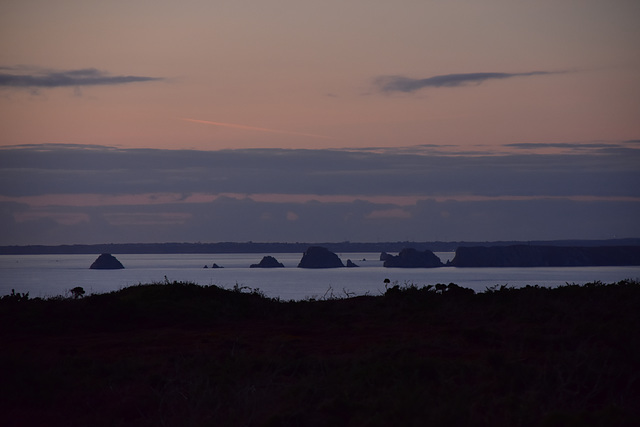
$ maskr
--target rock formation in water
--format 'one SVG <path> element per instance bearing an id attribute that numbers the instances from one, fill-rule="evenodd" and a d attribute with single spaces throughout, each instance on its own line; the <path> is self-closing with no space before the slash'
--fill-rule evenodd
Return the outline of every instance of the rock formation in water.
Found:
<path id="1" fill-rule="evenodd" d="M 116 259 L 112 254 L 103 253 L 91 264 L 90 269 L 123 269 L 125 268 L 120 261 Z"/>
<path id="2" fill-rule="evenodd" d="M 405 248 L 396 256 L 386 254 L 385 260 L 383 264 L 384 267 L 411 268 L 429 268 L 442 267 L 443 263 L 431 250 L 419 251 L 413 248 Z"/>
<path id="3" fill-rule="evenodd" d="M 283 268 L 284 266 L 283 264 L 277 261 L 277 259 L 272 256 L 264 256 L 260 262 L 260 263 L 256 264 L 252 264 L 251 263 L 250 268 Z"/>
<path id="4" fill-rule="evenodd" d="M 297 267 L 302 268 L 331 268 L 344 267 L 344 265 L 337 255 L 326 248 L 318 246 L 311 246 L 305 251 L 301 260 Z"/>
<path id="5" fill-rule="evenodd" d="M 561 267 L 584 266 L 613 266 L 640 265 L 640 246 L 569 247 L 549 246 L 511 245 L 511 246 L 475 247 L 460 247 L 456 250 L 456 254 L 450 265 L 457 267 Z"/>
<path id="6" fill-rule="evenodd" d="M 394 256 L 385 252 L 381 252 L 379 259 L 381 261 L 385 261 L 390 258 Z"/>
<path id="7" fill-rule="evenodd" d="M 346 266 L 347 267 L 351 268 L 354 267 L 359 267 L 358 265 L 351 261 L 351 259 L 347 259 Z"/>

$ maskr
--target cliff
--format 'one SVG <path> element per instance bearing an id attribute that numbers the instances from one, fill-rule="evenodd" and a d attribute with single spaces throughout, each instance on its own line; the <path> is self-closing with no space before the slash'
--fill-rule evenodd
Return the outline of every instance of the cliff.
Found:
<path id="1" fill-rule="evenodd" d="M 472 247 L 461 247 L 456 250 L 456 255 L 449 265 L 457 267 L 560 267 L 583 266 L 613 266 L 640 265 L 640 247 L 634 246 L 588 247 L 568 247 L 546 246 L 512 245 L 514 246 Z"/>

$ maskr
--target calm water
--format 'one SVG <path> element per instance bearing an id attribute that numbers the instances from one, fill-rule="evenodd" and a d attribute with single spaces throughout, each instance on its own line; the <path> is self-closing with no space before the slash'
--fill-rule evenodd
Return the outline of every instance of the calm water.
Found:
<path id="1" fill-rule="evenodd" d="M 122 270 L 90 270 L 89 267 L 98 255 L 0 255 L 0 295 L 7 295 L 13 288 L 17 292 L 29 292 L 31 297 L 47 297 L 67 294 L 69 289 L 80 285 L 89 293 L 103 293 L 142 283 L 161 282 L 165 280 L 190 281 L 205 285 L 212 284 L 228 288 L 238 285 L 258 288 L 268 296 L 289 300 L 297 300 L 313 297 L 353 295 L 378 295 L 385 291 L 384 279 L 401 284 L 425 285 L 450 282 L 482 292 L 489 286 L 499 285 L 522 286 L 529 285 L 556 286 L 568 283 L 585 283 L 598 280 L 606 283 L 640 278 L 640 267 L 592 267 L 488 268 L 463 268 L 447 267 L 431 269 L 391 269 L 382 267 L 378 253 L 351 253 L 339 254 L 344 263 L 349 258 L 361 267 L 313 270 L 296 268 L 302 254 L 290 254 L 271 254 L 286 266 L 278 269 L 249 269 L 249 265 L 260 261 L 265 254 L 144 254 L 116 255 L 126 268 Z M 453 257 L 454 253 L 436 253 L 444 261 Z M 204 265 L 210 266 L 215 262 L 224 269 L 203 269 Z"/>

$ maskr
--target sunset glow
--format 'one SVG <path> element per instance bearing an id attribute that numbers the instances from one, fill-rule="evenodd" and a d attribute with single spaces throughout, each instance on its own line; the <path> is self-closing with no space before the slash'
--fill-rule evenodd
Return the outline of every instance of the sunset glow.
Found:
<path id="1" fill-rule="evenodd" d="M 226 123 L 215 122 L 211 121 L 182 118 L 182 120 L 189 122 L 218 126 L 231 128 L 245 130 L 273 133 L 282 134 L 302 136 L 317 138 L 331 139 L 330 137 L 319 135 L 298 132 L 270 129 L 251 126 Z"/>
<path id="2" fill-rule="evenodd" d="M 640 235 L 640 125 L 640 25 L 640 1 L 542 0 L 536 2 L 436 0 L 298 2 L 291 0 L 258 1 L 104 2 L 34 0 L 28 2 L 4 1 L 0 11 L 0 244 L 66 243 L 140 240 L 269 240 L 472 239 L 605 238 Z"/>

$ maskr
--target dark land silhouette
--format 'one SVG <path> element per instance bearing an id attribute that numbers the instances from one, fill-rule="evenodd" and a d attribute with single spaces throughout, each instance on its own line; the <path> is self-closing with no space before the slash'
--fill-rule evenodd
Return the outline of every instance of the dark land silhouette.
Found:
<path id="1" fill-rule="evenodd" d="M 633 266 L 640 265 L 640 246 L 613 246 L 577 247 L 520 245 L 511 246 L 471 247 L 457 247 L 454 259 L 445 264 L 430 250 L 419 251 L 414 248 L 404 248 L 396 256 L 382 251 L 380 258 L 385 268 L 434 268 L 447 266 L 460 267 L 565 267 L 588 266 Z M 303 252 L 298 268 L 337 268 L 346 266 L 337 254 L 322 246 L 310 246 Z M 121 269 L 125 267 L 111 254 L 103 253 L 91 264 L 90 269 Z M 249 268 L 281 268 L 285 266 L 274 257 L 267 254 L 258 264 L 251 264 Z M 348 258 L 346 265 L 348 267 L 358 267 Z M 211 268 L 222 268 L 214 263 Z"/>
<path id="2" fill-rule="evenodd" d="M 640 282 L 628 280 L 613 284 L 568 285 L 553 289 L 530 286 L 523 288 L 496 287 L 479 294 L 454 284 L 419 287 L 387 283 L 385 294 L 288 302 L 264 297 L 259 291 L 238 287 L 230 289 L 179 282 L 169 282 L 134 286 L 101 295 L 83 296 L 79 289 L 70 298 L 33 299 L 15 292 L 0 299 L 0 418 L 3 426 L 159 426 L 211 425 L 300 426 L 472 425 L 477 426 L 635 425 L 640 416 L 640 310 Z"/>
<path id="3" fill-rule="evenodd" d="M 347 252 L 398 252 L 405 248 L 413 248 L 420 251 L 429 250 L 436 252 L 454 252 L 458 247 L 489 246 L 506 246 L 522 244 L 541 246 L 571 246 L 575 247 L 608 246 L 640 246 L 640 238 L 629 238 L 625 239 L 595 240 L 565 240 L 543 241 L 514 241 L 468 242 L 461 241 L 443 242 L 439 241 L 431 242 L 402 241 L 394 242 L 311 242 L 280 243 L 276 242 L 228 242 L 206 243 L 129 243 L 59 245 L 55 246 L 39 245 L 15 246 L 0 246 L 0 254 L 96 254 L 105 253 L 128 254 L 222 253 L 302 253 L 310 246 L 321 246 L 338 253 Z"/>
<path id="4" fill-rule="evenodd" d="M 458 247 L 454 258 L 449 265 L 460 267 L 565 267 L 588 266 L 613 266 L 640 265 L 640 246 L 617 246 L 577 247 L 521 245 L 514 245 L 510 246 L 474 247 Z"/>

